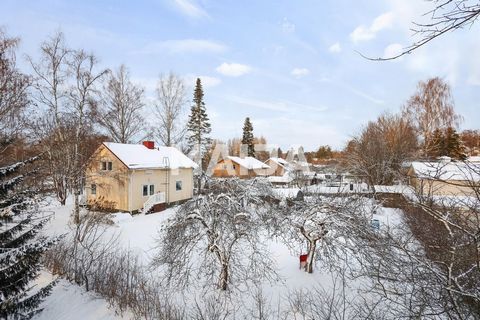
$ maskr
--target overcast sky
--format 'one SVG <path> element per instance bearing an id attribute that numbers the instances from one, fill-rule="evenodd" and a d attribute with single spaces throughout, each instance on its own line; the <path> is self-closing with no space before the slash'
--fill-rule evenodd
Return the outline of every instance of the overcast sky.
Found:
<path id="1" fill-rule="evenodd" d="M 418 81 L 439 75 L 451 84 L 457 112 L 465 117 L 462 129 L 480 127 L 480 22 L 470 28 L 447 35 L 410 55 L 393 62 L 373 62 L 363 59 L 356 51 L 375 57 L 396 52 L 411 43 L 411 20 L 419 21 L 431 4 L 421 0 L 351 1 L 344 0 L 308 1 L 279 0 L 271 1 L 245 0 L 165 0 L 131 1 L 121 0 L 99 1 L 89 0 L 77 1 L 45 0 L 41 1 L 3 0 L 0 15 L 0 23 L 10 35 L 22 38 L 21 53 L 36 56 L 39 44 L 58 29 L 64 31 L 69 46 L 87 49 L 94 52 L 105 67 L 114 68 L 123 63 L 127 65 L 134 80 L 144 85 L 151 97 L 159 74 L 173 71 L 186 79 L 190 92 L 197 76 L 203 79 L 207 111 L 212 121 L 212 137 L 224 140 L 240 135 L 245 116 L 251 118 L 256 135 L 264 135 L 269 142 L 285 148 L 302 144 L 307 151 L 326 144 L 339 148 L 368 121 L 385 111 L 396 112 L 414 91 Z"/>

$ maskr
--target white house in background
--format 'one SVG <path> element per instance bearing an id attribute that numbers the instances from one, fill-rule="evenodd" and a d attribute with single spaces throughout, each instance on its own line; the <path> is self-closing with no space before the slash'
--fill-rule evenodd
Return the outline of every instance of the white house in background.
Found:
<path id="1" fill-rule="evenodd" d="M 455 162 L 447 157 L 441 157 L 437 162 L 412 162 L 408 171 L 409 183 L 419 193 L 423 195 L 448 195 L 455 196 L 472 195 L 475 189 L 480 187 L 480 163 L 467 161 L 463 162 Z"/>
<path id="2" fill-rule="evenodd" d="M 159 211 L 169 204 L 183 201 L 193 196 L 193 171 L 197 166 L 194 162 L 177 149 L 173 147 L 156 147 L 153 141 L 146 141 L 141 144 L 127 144 L 104 142 L 95 152 L 90 159 L 86 171 L 86 196 L 88 205 L 94 204 L 104 209 L 128 211 L 141 211 L 145 212 L 154 211 Z"/>

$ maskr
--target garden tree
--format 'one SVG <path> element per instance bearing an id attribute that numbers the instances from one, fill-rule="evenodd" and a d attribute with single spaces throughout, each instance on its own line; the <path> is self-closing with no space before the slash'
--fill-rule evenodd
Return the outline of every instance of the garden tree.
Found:
<path id="1" fill-rule="evenodd" d="M 411 203 L 400 195 L 391 204 L 403 211 L 405 223 L 396 224 L 379 231 L 377 239 L 361 251 L 363 258 L 358 260 L 362 262 L 363 274 L 368 276 L 374 282 L 364 290 L 376 298 L 370 303 L 371 308 L 388 308 L 388 318 L 408 317 L 413 318 L 440 318 L 444 316 L 450 319 L 477 319 L 480 314 L 480 270 L 478 233 L 480 229 L 478 206 L 478 183 L 476 191 L 468 197 L 449 198 L 448 202 Z M 478 169 L 470 174 L 480 173 Z"/>
<path id="2" fill-rule="evenodd" d="M 178 76 L 170 72 L 168 75 L 162 75 L 159 80 L 156 90 L 157 96 L 154 109 L 154 113 L 156 117 L 154 133 L 165 146 L 170 146 L 182 144 L 186 131 L 186 127 L 182 118 L 186 101 L 186 90 L 183 80 Z M 203 94 L 200 83 L 198 82 L 199 88 L 198 95 L 200 107 L 203 103 Z M 203 105 L 203 112 L 200 108 L 195 112 L 204 113 L 202 121 L 208 122 L 208 118 L 206 118 L 205 110 Z M 181 150 L 187 153 L 190 150 Z M 198 124 L 196 124 L 197 132 L 198 134 Z M 194 103 L 197 107 L 197 102 Z"/>
<path id="3" fill-rule="evenodd" d="M 447 33 L 466 27 L 471 27 L 477 21 L 480 16 L 480 3 L 476 0 L 432 0 L 433 8 L 423 15 L 431 17 L 429 22 L 413 22 L 414 26 L 412 30 L 414 34 L 420 37 L 409 46 L 405 48 L 399 53 L 389 57 L 377 58 L 369 58 L 367 59 L 380 61 L 396 59 L 404 55 L 409 54 L 433 40 Z"/>
<path id="4" fill-rule="evenodd" d="M 375 185 L 390 185 L 398 177 L 403 162 L 411 158 L 415 155 L 417 148 L 417 139 L 414 129 L 406 119 L 397 115 L 383 114 L 374 122 L 369 122 L 362 132 L 349 143 L 344 155 L 347 168 L 355 174 L 364 178 L 372 188 Z"/>
<path id="5" fill-rule="evenodd" d="M 255 157 L 254 134 L 253 136 L 253 126 L 251 122 L 249 117 L 247 117 L 244 122 L 242 140 L 242 145 L 245 145 L 247 149 L 247 156 L 251 157 Z"/>
<path id="6" fill-rule="evenodd" d="M 211 132 L 211 128 L 203 99 L 204 95 L 200 78 L 197 78 L 194 91 L 193 104 L 187 125 L 188 135 L 188 144 L 190 148 L 194 153 L 194 157 L 198 165 L 197 182 L 198 192 L 200 192 L 202 179 L 204 175 L 203 157 L 205 153 L 209 149 L 211 141 L 209 134 Z"/>
<path id="7" fill-rule="evenodd" d="M 105 79 L 101 96 L 100 107 L 98 111 L 98 121 L 106 130 L 108 134 L 114 142 L 123 143 L 130 143 L 135 142 L 135 138 L 139 139 L 138 135 L 144 130 L 145 125 L 145 121 L 142 116 L 142 112 L 144 105 L 144 89 L 141 87 L 131 82 L 129 72 L 125 65 L 121 65 L 116 71 L 109 72 Z"/>
<path id="8" fill-rule="evenodd" d="M 182 205 L 175 216 L 160 232 L 159 253 L 154 259 L 154 265 L 166 269 L 165 280 L 175 288 L 185 288 L 202 278 L 208 283 L 200 283 L 201 287 L 213 282 L 220 290 L 235 289 L 241 289 L 254 283 L 260 279 L 269 279 L 275 275 L 273 264 L 268 254 L 268 250 L 261 240 L 261 233 L 270 227 L 265 221 L 273 217 L 271 200 L 273 199 L 270 187 L 258 179 L 251 180 L 227 179 L 209 181 L 209 193 L 200 195 Z"/>
<path id="9" fill-rule="evenodd" d="M 284 221 L 279 224 L 281 232 L 287 246 L 297 243 L 302 244 L 302 250 L 306 249 L 307 259 L 304 271 L 312 274 L 315 261 L 322 260 L 326 263 L 335 263 L 344 252 L 350 250 L 355 251 L 356 238 L 369 236 L 370 214 L 376 209 L 368 206 L 364 199 L 356 196 L 346 197 L 339 194 L 337 196 L 327 197 L 313 196 L 301 201 L 287 201 L 287 205 L 283 207 Z"/>
<path id="10" fill-rule="evenodd" d="M 417 92 L 410 98 L 402 110 L 404 117 L 413 124 L 418 134 L 423 145 L 423 154 L 425 157 L 428 153 L 428 142 L 436 129 L 442 130 L 451 127 L 456 128 L 462 120 L 461 116 L 456 114 L 454 108 L 454 103 L 451 94 L 449 85 L 441 79 L 437 77 L 426 80 L 426 82 L 420 81 L 417 88 Z"/>

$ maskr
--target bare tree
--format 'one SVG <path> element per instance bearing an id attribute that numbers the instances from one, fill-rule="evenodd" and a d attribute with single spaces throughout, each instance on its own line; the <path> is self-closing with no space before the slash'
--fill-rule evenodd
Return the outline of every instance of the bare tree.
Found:
<path id="1" fill-rule="evenodd" d="M 27 91 L 30 85 L 30 79 L 18 70 L 16 64 L 16 57 L 15 50 L 20 39 L 8 37 L 0 28 L 0 130 L 1 134 L 0 141 L 0 151 L 11 143 L 20 133 L 20 129 L 23 128 L 23 115 L 29 103 L 29 99 Z"/>
<path id="2" fill-rule="evenodd" d="M 73 164 L 73 171 L 70 177 L 74 198 L 74 209 L 73 216 L 75 224 L 79 222 L 80 210 L 80 194 L 82 194 L 84 175 L 89 154 L 85 152 L 88 148 L 85 144 L 87 136 L 93 120 L 93 113 L 98 103 L 98 98 L 97 84 L 104 75 L 106 74 L 107 70 L 96 70 L 98 62 L 96 58 L 93 54 L 89 54 L 82 50 L 78 50 L 73 53 L 72 58 L 69 64 L 73 77 L 73 82 L 71 87 L 69 96 L 70 116 L 74 124 L 74 140 L 69 142 L 73 148 L 72 160 Z"/>
<path id="3" fill-rule="evenodd" d="M 108 74 L 103 90 L 101 108 L 98 115 L 100 124 L 106 129 L 108 133 L 115 142 L 124 143 L 131 143 L 144 128 L 145 121 L 141 113 L 144 106 L 143 97 L 144 93 L 144 89 L 134 84 L 130 80 L 130 76 L 128 70 L 125 65 L 121 65 L 117 70 Z"/>
<path id="4" fill-rule="evenodd" d="M 423 23 L 413 22 L 414 27 L 412 29 L 415 35 L 419 35 L 419 39 L 409 46 L 405 48 L 399 53 L 390 57 L 378 58 L 371 58 L 361 55 L 370 60 L 380 61 L 393 60 L 413 52 L 419 48 L 424 46 L 435 39 L 449 32 L 471 26 L 477 21 L 480 16 L 480 3 L 476 0 L 433 0 L 429 2 L 434 4 L 433 9 L 423 15 L 430 16 L 430 22 Z"/>
<path id="5" fill-rule="evenodd" d="M 427 80 L 426 82 L 420 81 L 417 88 L 417 92 L 411 97 L 403 108 L 403 114 L 415 127 L 422 140 L 424 155 L 428 154 L 428 146 L 433 134 L 436 129 L 444 130 L 450 127 L 455 128 L 459 125 L 462 120 L 461 116 L 455 113 L 453 100 L 451 94 L 449 85 L 441 79 L 437 77 Z"/>
<path id="6" fill-rule="evenodd" d="M 267 228 L 263 222 L 269 211 L 268 201 L 269 197 L 269 190 L 268 186 L 256 180 L 245 181 L 233 179 L 210 181 L 209 187 L 210 193 L 199 196 L 182 205 L 173 220 L 161 234 L 161 244 L 159 253 L 154 260 L 154 265 L 167 268 L 166 279 L 178 288 L 183 288 L 193 285 L 194 272 L 205 278 L 206 284 L 216 281 L 218 289 L 227 290 L 232 283 L 237 290 L 257 279 L 270 279 L 276 275 L 267 249 L 260 240 L 261 231 Z"/>
<path id="7" fill-rule="evenodd" d="M 186 132 L 186 123 L 182 117 L 184 113 L 184 108 L 187 101 L 186 98 L 186 90 L 183 80 L 173 73 L 169 73 L 168 75 L 161 75 L 157 85 L 156 94 L 157 92 L 157 98 L 154 110 L 157 122 L 155 125 L 155 134 L 165 146 L 173 146 L 181 143 L 185 136 Z"/>
<path id="8" fill-rule="evenodd" d="M 385 185 L 392 184 L 396 178 L 400 177 L 401 164 L 415 155 L 417 147 L 417 138 L 414 129 L 406 119 L 397 115 L 384 114 L 378 118 L 375 122 L 369 122 L 360 135 L 354 138 L 345 151 L 345 158 L 346 166 L 355 174 L 364 178 L 372 188 L 375 185 Z"/>
<path id="9" fill-rule="evenodd" d="M 70 151 L 66 132 L 68 132 L 63 124 L 63 120 L 65 115 L 65 108 L 67 101 L 67 94 L 66 90 L 68 78 L 68 67 L 67 60 L 71 50 L 66 47 L 64 36 L 61 32 L 58 32 L 41 44 L 39 61 L 35 62 L 31 57 L 27 58 L 33 70 L 33 83 L 34 93 L 33 97 L 36 105 L 43 109 L 43 112 L 37 112 L 34 119 L 31 124 L 33 133 L 36 138 L 42 142 L 45 164 L 44 166 L 52 180 L 54 190 L 58 200 L 64 205 L 67 197 L 68 189 L 68 177 L 72 167 L 68 154 Z"/>

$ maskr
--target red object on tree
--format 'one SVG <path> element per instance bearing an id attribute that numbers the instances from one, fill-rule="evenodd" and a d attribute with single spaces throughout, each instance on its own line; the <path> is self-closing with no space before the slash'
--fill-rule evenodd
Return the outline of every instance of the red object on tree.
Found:
<path id="1" fill-rule="evenodd" d="M 303 254 L 301 255 L 300 256 L 300 263 L 302 262 L 306 262 L 307 260 L 308 254 Z"/>

